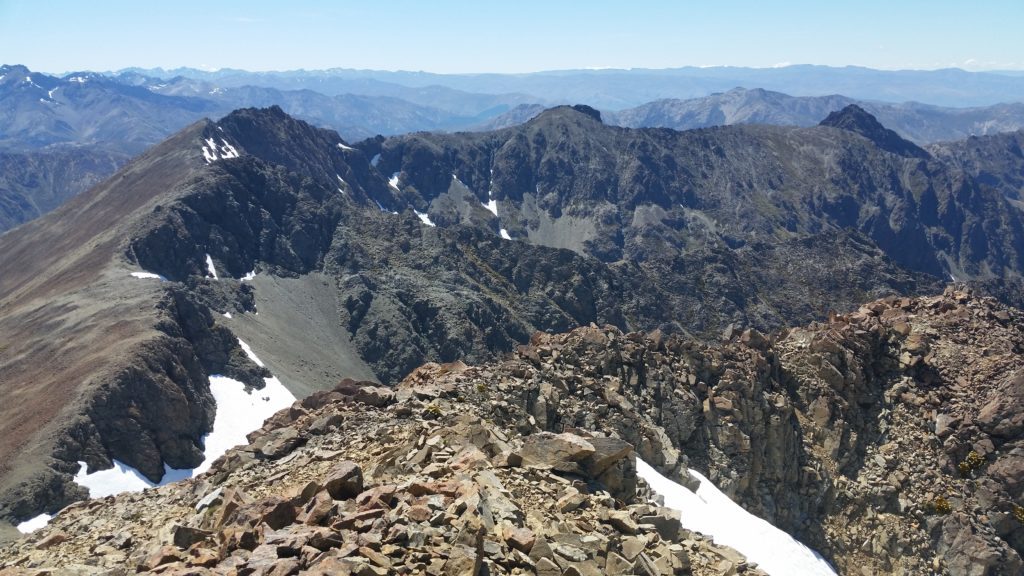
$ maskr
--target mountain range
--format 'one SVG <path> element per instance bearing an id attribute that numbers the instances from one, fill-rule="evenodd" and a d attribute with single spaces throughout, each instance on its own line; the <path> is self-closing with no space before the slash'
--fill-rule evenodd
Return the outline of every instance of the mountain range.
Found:
<path id="1" fill-rule="evenodd" d="M 650 80 L 637 95 L 695 81 L 695 71 L 571 72 L 509 78 L 417 75 L 339 71 L 253 74 L 144 71 L 52 77 L 11 66 L 0 68 L 0 100 L 7 112 L 0 135 L 0 255 L 0 533 L 40 514 L 59 514 L 43 537 L 0 549 L 2 562 L 38 569 L 95 552 L 73 532 L 110 531 L 110 516 L 131 514 L 117 498 L 91 521 L 80 515 L 87 471 L 130 470 L 145 486 L 194 475 L 196 479 L 146 497 L 102 562 L 146 570 L 203 557 L 204 566 L 270 571 L 288 554 L 298 571 L 333 558 L 359 574 L 419 560 L 387 545 L 399 514 L 432 493 L 461 498 L 423 517 L 423 529 L 441 539 L 421 560 L 437 573 L 482 569 L 571 570 L 678 571 L 694 559 L 756 570 L 730 550 L 700 543 L 654 501 L 640 462 L 679 481 L 696 472 L 750 512 L 814 547 L 842 571 L 996 574 L 1020 571 L 1024 543 L 1020 413 L 1024 245 L 1024 158 L 1019 103 L 956 109 L 742 89 L 612 111 L 535 101 L 530 91 L 573 79 L 569 95 L 601 76 L 613 101 L 627 81 Z M 253 401 L 270 401 L 272 376 L 292 404 L 204 472 L 222 403 L 213 386 L 227 378 Z M 544 497 L 496 500 L 540 465 Z M 550 434 L 588 454 L 530 463 Z M 210 518 L 197 501 L 245 486 L 229 511 Z M 998 93 L 1020 77 L 977 75 L 974 96 Z M 524 517 L 541 509 L 583 513 L 573 523 Z M 327 549 L 281 542 L 314 529 Z M 169 534 L 140 535 L 138 526 L 167 520 L 177 526 Z M 774 78 L 812 79 L 838 71 L 800 68 Z M 344 450 L 353 455 L 342 480 L 328 467 Z M 372 485 L 338 492 L 358 468 Z M 713 70 L 700 78 L 733 78 L 762 72 Z M 919 87 L 960 73 L 915 75 Z M 538 553 L 520 543 L 523 529 L 538 537 Z M 417 487 L 427 476 L 460 488 Z M 867 86 L 883 75 L 850 69 Z M 498 529 L 495 506 L 507 512 L 508 532 Z M 431 420 L 454 434 L 434 440 Z M 334 93 L 358 85 L 371 94 Z"/>
<path id="2" fill-rule="evenodd" d="M 165 71 L 126 71 L 108 75 L 83 71 L 58 77 L 33 72 L 22 66 L 0 66 L 0 98 L 7 116 L 0 116 L 0 151 L 18 155 L 19 161 L 33 167 L 33 179 L 6 172 L 0 185 L 0 232 L 35 217 L 105 177 L 132 156 L 191 122 L 207 117 L 217 117 L 239 107 L 279 105 L 291 114 L 322 127 L 334 128 L 350 141 L 419 131 L 489 130 L 521 124 L 554 103 L 566 101 L 570 95 L 538 88 L 532 92 L 472 93 L 444 84 L 425 85 L 421 76 L 396 75 L 389 83 L 373 75 L 330 70 L 322 73 L 267 74 L 241 73 L 206 74 L 187 70 L 170 77 Z M 602 113 L 606 123 L 632 127 L 663 127 L 683 129 L 742 123 L 811 126 L 830 112 L 855 102 L 902 135 L 918 144 L 1015 130 L 1024 126 L 1024 105 L 1011 103 L 975 108 L 947 108 L 910 102 L 899 104 L 857 100 L 844 96 L 793 97 L 761 89 L 735 89 L 688 100 L 669 99 Z M 440 83 L 462 85 L 464 77 L 427 76 Z M 602 91 L 595 87 L 588 101 L 602 101 Z M 45 148 L 61 148 L 60 154 L 36 152 Z M 479 89 L 495 89 L 491 84 L 481 83 Z"/>

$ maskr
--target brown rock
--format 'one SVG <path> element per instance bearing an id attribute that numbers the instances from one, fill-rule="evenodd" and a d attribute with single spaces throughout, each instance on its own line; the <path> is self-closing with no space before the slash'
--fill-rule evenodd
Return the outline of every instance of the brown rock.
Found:
<path id="1" fill-rule="evenodd" d="M 354 401 L 372 406 L 379 407 L 387 406 L 395 401 L 395 393 L 391 389 L 375 386 L 363 386 L 358 389 L 353 396 Z"/>
<path id="2" fill-rule="evenodd" d="M 358 464 L 350 461 L 343 461 L 334 466 L 328 473 L 324 482 L 324 487 L 333 499 L 340 500 L 348 499 L 356 496 L 363 492 L 363 476 L 362 471 Z"/>
<path id="3" fill-rule="evenodd" d="M 638 525 L 627 510 L 613 510 L 607 512 L 606 516 L 603 520 L 622 533 L 631 535 L 636 534 L 639 528 Z"/>
<path id="4" fill-rule="evenodd" d="M 172 529 L 173 544 L 183 550 L 190 548 L 194 544 L 204 541 L 212 535 L 212 532 L 179 524 L 175 524 Z"/>
<path id="5" fill-rule="evenodd" d="M 143 570 L 152 570 L 160 566 L 183 560 L 183 557 L 176 547 L 169 545 L 165 545 L 160 547 L 146 558 L 142 565 Z"/>
<path id="6" fill-rule="evenodd" d="M 262 506 L 263 512 L 259 520 L 275 530 L 280 529 L 294 522 L 297 516 L 297 510 L 294 504 L 287 500 L 277 497 L 271 497 L 263 502 Z"/>
<path id="7" fill-rule="evenodd" d="M 62 531 L 55 531 L 38 542 L 34 547 L 39 550 L 44 550 L 62 543 L 68 540 L 67 534 Z"/>
<path id="8" fill-rule="evenodd" d="M 605 573 L 610 576 L 621 576 L 634 574 L 634 563 L 627 560 L 620 555 L 614 552 L 608 552 L 605 568 Z"/>
<path id="9" fill-rule="evenodd" d="M 505 542 L 512 548 L 520 551 L 524 553 L 529 554 L 536 541 L 536 536 L 529 528 L 507 525 L 502 528 L 502 536 Z"/>
<path id="10" fill-rule="evenodd" d="M 479 574 L 483 561 L 482 555 L 475 549 L 461 544 L 457 544 L 451 547 L 448 560 L 443 564 L 443 573 L 447 576 L 475 576 Z"/>
<path id="11" fill-rule="evenodd" d="M 587 440 L 577 435 L 569 433 L 555 434 L 548 432 L 527 436 L 524 440 L 520 454 L 525 465 L 557 466 L 564 463 L 576 463 L 596 453 L 594 446 Z"/>

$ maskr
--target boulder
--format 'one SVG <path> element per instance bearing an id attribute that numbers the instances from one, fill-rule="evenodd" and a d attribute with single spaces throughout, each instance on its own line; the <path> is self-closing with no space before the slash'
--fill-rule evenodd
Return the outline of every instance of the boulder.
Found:
<path id="1" fill-rule="evenodd" d="M 350 461 L 343 461 L 334 466 L 329 472 L 324 482 L 324 487 L 333 499 L 340 500 L 345 500 L 356 496 L 363 492 L 363 476 L 362 471 L 358 464 Z"/>

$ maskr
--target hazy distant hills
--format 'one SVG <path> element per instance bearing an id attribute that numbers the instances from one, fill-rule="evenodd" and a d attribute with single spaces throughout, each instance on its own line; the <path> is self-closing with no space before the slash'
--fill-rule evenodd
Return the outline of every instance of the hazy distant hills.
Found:
<path id="1" fill-rule="evenodd" d="M 564 70 L 523 74 L 436 74 L 421 72 L 336 69 L 315 71 L 253 72 L 227 69 L 211 72 L 182 68 L 172 70 L 150 69 L 131 69 L 149 76 L 167 78 L 182 76 L 213 81 L 223 86 L 259 85 L 287 89 L 309 89 L 330 94 L 343 92 L 403 96 L 386 90 L 434 87 L 440 86 L 465 92 L 498 95 L 526 94 L 543 98 L 542 103 L 583 102 L 600 109 L 622 109 L 665 98 L 695 98 L 741 86 L 762 88 L 799 96 L 842 94 L 853 98 L 894 102 L 915 101 L 944 106 L 982 106 L 1021 100 L 1024 89 L 1024 75 L 998 72 L 969 72 L 957 69 L 884 71 L 852 66 L 844 67 L 798 65 L 772 68 L 712 67 L 687 67 L 661 70 L 639 69 Z"/>
<path id="2" fill-rule="evenodd" d="M 969 108 L 949 108 L 915 102 L 891 103 L 858 100 L 840 95 L 797 97 L 769 90 L 736 88 L 726 92 L 688 100 L 664 99 L 621 111 L 604 113 L 606 122 L 627 127 L 665 127 L 680 130 L 732 124 L 755 124 L 813 126 L 830 113 L 851 104 L 856 104 L 876 117 L 883 124 L 908 139 L 921 143 L 960 139 L 975 135 L 985 135 L 1016 130 L 1024 126 L 1024 103 L 1011 103 Z"/>

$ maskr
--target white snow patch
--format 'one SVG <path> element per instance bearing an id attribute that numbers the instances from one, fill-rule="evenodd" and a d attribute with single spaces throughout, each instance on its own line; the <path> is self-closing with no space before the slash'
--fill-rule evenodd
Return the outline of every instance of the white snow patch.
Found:
<path id="1" fill-rule="evenodd" d="M 75 76 L 68 79 L 69 82 L 84 83 L 88 80 L 84 77 L 80 76 Z"/>
<path id="2" fill-rule="evenodd" d="M 339 142 L 337 145 L 341 150 L 345 151 L 349 151 L 356 150 L 352 147 L 348 146 L 343 143 Z"/>
<path id="3" fill-rule="evenodd" d="M 494 216 L 498 217 L 498 212 L 497 203 L 495 199 L 490 199 L 486 204 L 482 203 L 483 207 L 494 214 Z"/>
<path id="4" fill-rule="evenodd" d="M 381 153 L 380 155 L 379 153 L 374 155 L 371 159 L 370 163 L 372 167 L 377 167 L 381 158 Z"/>
<path id="5" fill-rule="evenodd" d="M 50 100 L 43 98 L 39 98 L 39 101 L 43 103 L 49 103 L 50 101 Z"/>
<path id="6" fill-rule="evenodd" d="M 52 100 L 54 92 L 59 89 L 59 85 L 58 87 L 48 91 L 48 98 Z"/>
<path id="7" fill-rule="evenodd" d="M 263 363 L 255 354 L 249 345 L 245 342 L 239 339 L 239 343 L 243 350 L 250 359 L 260 367 L 266 367 Z"/>
<path id="8" fill-rule="evenodd" d="M 385 213 L 389 212 L 379 201 L 375 200 L 374 200 L 380 211 Z M 398 214 L 398 212 L 396 211 L 390 211 L 391 214 Z"/>
<path id="9" fill-rule="evenodd" d="M 254 279 L 256 274 L 256 270 L 252 270 L 240 279 L 242 281 L 250 281 Z"/>
<path id="10" fill-rule="evenodd" d="M 219 279 L 216 271 L 214 263 L 211 256 L 208 254 L 206 254 L 206 261 L 207 271 L 210 276 L 215 280 Z"/>
<path id="11" fill-rule="evenodd" d="M 160 275 L 154 273 L 146 272 L 130 272 L 131 276 L 142 279 L 157 279 L 161 281 L 166 281 L 166 278 Z"/>
<path id="12" fill-rule="evenodd" d="M 89 473 L 87 462 L 79 461 L 80 469 L 74 478 L 74 482 L 88 489 L 90 498 L 99 498 L 124 492 L 139 492 L 148 488 L 192 477 L 192 471 L 187 469 L 174 469 L 164 464 L 165 472 L 159 483 L 152 483 L 136 469 L 115 459 L 112 468 Z"/>
<path id="13" fill-rule="evenodd" d="M 17 526 L 18 531 L 24 534 L 27 534 L 46 526 L 53 516 L 43 513 L 35 517 L 20 523 Z"/>
<path id="14" fill-rule="evenodd" d="M 239 158 L 239 152 L 229 143 L 223 138 L 221 138 L 221 144 L 217 144 L 216 140 L 213 137 L 205 139 L 205 144 L 202 148 L 203 156 L 207 163 L 211 163 L 219 159 Z"/>
<path id="15" fill-rule="evenodd" d="M 950 276 L 951 281 L 956 282 L 956 279 L 954 275 L 952 274 L 948 275 Z"/>
<path id="16" fill-rule="evenodd" d="M 665 498 L 665 506 L 680 511 L 683 527 L 712 537 L 716 543 L 734 548 L 771 576 L 836 576 L 834 569 L 817 553 L 764 520 L 749 513 L 716 488 L 711 482 L 696 471 L 690 470 L 689 474 L 699 481 L 700 485 L 696 493 L 663 476 L 642 460 L 637 457 L 637 473 L 650 485 L 653 490 Z"/>
<path id="17" fill-rule="evenodd" d="M 348 183 L 339 175 L 335 174 L 339 182 L 342 186 L 339 187 L 339 192 L 343 193 L 341 194 L 346 194 L 346 193 L 343 187 L 349 187 Z"/>
<path id="18" fill-rule="evenodd" d="M 222 315 L 225 317 L 229 319 L 232 319 L 233 317 L 231 313 L 230 312 L 226 312 Z"/>
<path id="19" fill-rule="evenodd" d="M 511 238 L 506 229 L 502 228 L 501 228 L 499 232 L 500 237 L 506 240 L 511 240 Z"/>
<path id="20" fill-rule="evenodd" d="M 388 182 L 390 187 L 399 192 L 399 179 L 400 173 L 398 172 L 393 173 Z"/>
<path id="21" fill-rule="evenodd" d="M 436 226 L 431 220 L 428 214 L 419 212 L 414 210 L 416 214 L 423 223 L 431 227 L 435 227 Z"/>
<path id="22" fill-rule="evenodd" d="M 247 444 L 246 435 L 262 426 L 264 421 L 278 411 L 291 405 L 296 399 L 276 377 L 265 378 L 265 385 L 263 389 L 247 391 L 241 382 L 222 376 L 210 376 L 210 388 L 218 406 L 212 432 L 205 437 L 205 459 L 192 473 L 197 475 L 207 471 L 214 461 L 234 446 Z M 243 348 L 258 365 L 264 365 L 255 356 L 247 345 L 239 341 Z"/>

